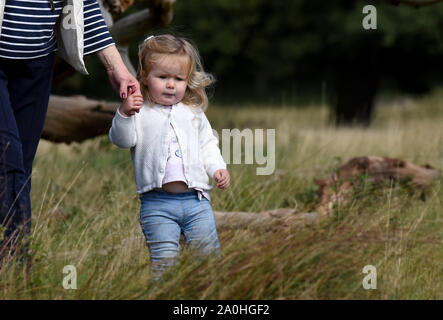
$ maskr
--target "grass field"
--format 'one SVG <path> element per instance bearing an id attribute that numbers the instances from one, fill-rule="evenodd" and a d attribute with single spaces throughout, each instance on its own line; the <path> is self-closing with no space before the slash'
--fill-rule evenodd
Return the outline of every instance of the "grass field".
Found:
<path id="1" fill-rule="evenodd" d="M 348 205 L 337 209 L 333 215 L 320 223 L 300 229 L 275 225 L 250 228 L 237 228 L 226 226 L 218 228 L 222 252 L 219 259 L 196 260 L 184 247 L 179 264 L 164 276 L 162 281 L 155 283 L 150 280 L 148 248 L 135 239 L 142 235 L 139 223 L 139 201 L 137 197 L 129 151 L 116 148 L 103 136 L 81 144 L 57 145 L 42 141 L 35 161 L 32 192 L 33 222 L 31 245 L 34 256 L 33 268 L 26 282 L 24 268 L 16 260 L 0 270 L 0 299 L 443 299 L 443 179 L 439 177 L 423 198 L 409 193 L 400 186 L 363 192 Z M 397 157 L 418 164 L 429 164 L 443 170 L 443 92 L 436 92 L 424 98 L 393 100 L 379 103 L 372 127 L 366 130 L 353 128 L 336 129 L 327 125 L 328 112 L 326 107 L 316 106 L 297 108 L 286 106 L 252 107 L 209 107 L 207 115 L 216 131 L 225 128 L 276 128 L 276 170 L 272 176 L 256 176 L 256 165 L 228 165 L 232 180 L 230 190 L 214 190 L 211 195 L 214 210 L 255 212 L 282 207 L 296 208 L 301 212 L 312 211 L 316 202 L 317 188 L 312 179 L 327 177 L 341 163 L 352 157 L 366 155 Z M 377 290 L 367 290 L 362 287 L 364 265 L 374 265 L 377 269 Z M 74 265 L 77 271 L 77 290 L 65 290 L 62 285 L 64 265 Z"/>

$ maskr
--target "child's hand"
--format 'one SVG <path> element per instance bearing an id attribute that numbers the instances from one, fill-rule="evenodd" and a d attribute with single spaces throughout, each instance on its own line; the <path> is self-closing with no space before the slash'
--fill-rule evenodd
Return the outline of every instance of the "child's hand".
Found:
<path id="1" fill-rule="evenodd" d="M 136 94 L 132 93 L 132 90 L 129 91 L 129 95 L 125 100 L 124 98 L 123 102 L 119 108 L 119 112 L 128 117 L 133 115 L 137 112 L 138 113 L 143 103 L 143 96 L 140 94 Z"/>
<path id="2" fill-rule="evenodd" d="M 225 189 L 229 187 L 230 183 L 230 175 L 228 171 L 224 169 L 218 169 L 214 174 L 214 178 L 217 183 L 217 188 L 221 189 Z"/>

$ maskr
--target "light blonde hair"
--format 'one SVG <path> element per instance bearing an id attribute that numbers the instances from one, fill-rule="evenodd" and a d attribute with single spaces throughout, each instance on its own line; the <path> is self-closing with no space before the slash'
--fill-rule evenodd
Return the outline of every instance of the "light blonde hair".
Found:
<path id="1" fill-rule="evenodd" d="M 182 102 L 192 107 L 200 108 L 205 111 L 208 105 L 208 100 L 205 88 L 216 81 L 211 74 L 204 71 L 199 54 L 196 48 L 189 42 L 183 38 L 166 34 L 164 35 L 152 36 L 146 39 L 139 47 L 139 64 L 137 72 L 137 79 L 140 84 L 140 88 L 141 92 L 150 105 L 155 104 L 149 92 L 149 88 L 145 85 L 143 79 L 146 79 L 154 63 L 158 62 L 159 56 L 166 55 L 181 55 L 189 57 L 189 70 L 187 76 L 187 87 Z"/>

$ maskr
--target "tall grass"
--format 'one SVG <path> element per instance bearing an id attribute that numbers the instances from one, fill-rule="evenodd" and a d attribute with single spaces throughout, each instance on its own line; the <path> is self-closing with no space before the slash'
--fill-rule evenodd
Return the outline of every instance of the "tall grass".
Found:
<path id="1" fill-rule="evenodd" d="M 442 222 L 443 202 L 442 178 L 438 178 L 423 198 L 399 186 L 375 190 L 364 190 L 345 207 L 339 207 L 331 217 L 302 229 L 291 226 L 267 225 L 252 228 L 218 227 L 222 252 L 220 258 L 197 259 L 184 247 L 178 265 L 165 274 L 162 281 L 156 282 L 150 279 L 148 249 L 140 239 L 142 235 L 139 223 L 139 201 L 136 194 L 129 152 L 112 146 L 105 136 L 80 144 L 61 145 L 41 141 L 34 168 L 32 195 L 33 214 L 31 242 L 33 261 L 31 272 L 27 274 L 23 265 L 15 260 L 0 269 L 0 298 L 5 299 L 373 299 L 443 299 L 443 251 Z M 214 128 L 276 128 L 276 170 L 272 176 L 255 176 L 256 165 L 228 165 L 233 180 L 230 189 L 225 191 L 216 190 L 211 193 L 214 210 L 255 212 L 282 207 L 297 208 L 298 212 L 313 211 L 317 190 L 312 178 L 326 177 L 342 162 L 354 156 L 373 155 L 397 157 L 420 164 L 427 163 L 440 170 L 443 166 L 443 118 L 442 93 L 438 92 L 422 99 L 380 103 L 372 126 L 367 130 L 352 128 L 337 129 L 327 124 L 328 114 L 326 107 L 317 106 L 298 108 L 270 106 L 266 108 L 209 107 L 207 114 Z M 377 290 L 365 290 L 362 285 L 364 265 L 374 265 L 377 269 Z M 74 265 L 77 270 L 77 290 L 67 290 L 62 287 L 64 265 Z"/>

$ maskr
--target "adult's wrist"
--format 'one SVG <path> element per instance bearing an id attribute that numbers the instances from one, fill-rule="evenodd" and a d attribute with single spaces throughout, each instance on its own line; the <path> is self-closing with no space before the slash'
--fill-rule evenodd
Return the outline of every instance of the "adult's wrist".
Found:
<path id="1" fill-rule="evenodd" d="M 114 45 L 107 47 L 102 50 L 98 51 L 97 54 L 99 58 L 104 66 L 107 72 L 113 72 L 117 70 L 118 71 L 126 68 L 117 49 L 115 45 Z"/>

